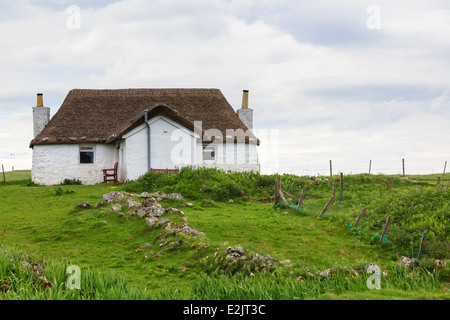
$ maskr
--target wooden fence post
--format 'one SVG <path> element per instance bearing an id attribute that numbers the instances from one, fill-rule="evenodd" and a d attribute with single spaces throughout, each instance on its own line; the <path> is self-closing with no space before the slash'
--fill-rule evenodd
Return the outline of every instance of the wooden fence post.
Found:
<path id="1" fill-rule="evenodd" d="M 391 185 L 392 179 L 393 178 L 388 178 L 387 185 L 387 191 L 390 192 Z"/>
<path id="2" fill-rule="evenodd" d="M 324 214 L 325 214 L 325 213 L 333 202 L 334 202 L 334 197 L 332 196 L 329 200 L 325 206 L 322 210 L 320 214 L 319 214 L 317 218 L 318 218 Z"/>
<path id="3" fill-rule="evenodd" d="M 418 257 L 419 259 L 423 248 L 423 243 L 425 239 L 427 232 L 427 231 L 426 229 L 422 235 L 421 240 L 421 241 L 418 254 Z"/>
<path id="4" fill-rule="evenodd" d="M 280 198 L 281 182 L 281 177 L 276 177 L 276 182 L 275 199 L 275 204 L 279 203 L 280 202 Z"/>
<path id="5" fill-rule="evenodd" d="M 437 180 L 437 185 L 440 185 L 441 176 L 440 178 L 438 175 Z"/>
<path id="6" fill-rule="evenodd" d="M 369 165 L 369 176 L 371 173 L 371 168 L 372 160 L 370 160 Z"/>
<path id="7" fill-rule="evenodd" d="M 386 233 L 392 218 L 392 216 L 388 216 L 384 227 L 382 233 L 380 237 L 380 241 L 378 242 L 382 242 L 382 240 Z"/>
<path id="8" fill-rule="evenodd" d="M 402 161 L 403 175 L 404 178 L 405 176 L 405 160 L 403 157 Z"/>
<path id="9" fill-rule="evenodd" d="M 288 203 L 286 199 L 283 194 L 281 187 L 279 190 L 280 199 L 281 198 L 284 203 L 284 204 L 288 205 Z"/>
<path id="10" fill-rule="evenodd" d="M 303 203 L 303 201 L 306 195 L 306 191 L 307 187 L 306 185 L 302 190 L 298 203 L 297 207 L 297 211 L 300 210 Z"/>
<path id="11" fill-rule="evenodd" d="M 6 184 L 5 172 L 4 171 L 4 167 L 2 163 L 2 165 L 3 179 Z"/>
<path id="12" fill-rule="evenodd" d="M 332 160 L 330 160 L 330 177 L 331 179 L 333 175 L 332 174 Z"/>
<path id="13" fill-rule="evenodd" d="M 442 180 L 444 181 L 446 169 L 447 163 L 447 161 L 445 161 L 443 175 Z"/>
<path id="14" fill-rule="evenodd" d="M 357 218 L 353 226 L 355 229 L 358 226 L 360 221 L 365 213 L 367 209 L 367 207 L 364 207 Z"/>
<path id="15" fill-rule="evenodd" d="M 340 201 L 343 201 L 343 173 L 340 173 Z"/>

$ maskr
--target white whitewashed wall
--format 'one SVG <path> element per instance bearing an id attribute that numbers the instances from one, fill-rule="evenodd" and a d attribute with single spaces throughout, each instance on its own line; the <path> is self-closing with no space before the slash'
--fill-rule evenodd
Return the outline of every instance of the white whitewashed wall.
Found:
<path id="1" fill-rule="evenodd" d="M 32 173 L 32 181 L 37 184 L 48 185 L 60 184 L 66 179 L 78 179 L 84 184 L 92 185 L 103 181 L 103 175 L 101 170 L 105 168 L 112 168 L 116 160 L 115 145 L 92 144 L 87 146 L 94 146 L 94 163 L 90 164 L 79 164 L 79 145 L 35 145 L 33 148 Z"/>

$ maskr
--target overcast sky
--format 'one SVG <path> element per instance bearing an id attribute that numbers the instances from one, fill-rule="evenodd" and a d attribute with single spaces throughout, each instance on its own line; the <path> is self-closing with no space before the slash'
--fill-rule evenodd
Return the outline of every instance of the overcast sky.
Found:
<path id="1" fill-rule="evenodd" d="M 450 0 L 399 0 L 393 1 L 337 0 L 128 0 L 116 1 L 28 0 L 0 1 L 0 161 L 7 169 L 30 169 L 32 152 L 28 147 L 32 137 L 32 107 L 36 105 L 36 93 L 44 92 L 44 104 L 50 107 L 52 117 L 62 103 L 68 91 L 74 88 L 219 88 L 235 110 L 240 108 L 243 88 L 250 91 L 250 107 L 254 109 L 254 126 L 262 141 L 260 156 L 263 174 L 274 171 L 306 175 L 329 174 L 329 160 L 333 160 L 333 172 L 356 173 L 367 172 L 370 159 L 373 173 L 397 174 L 401 172 L 402 157 L 406 159 L 406 173 L 442 173 L 445 160 L 450 160 Z"/>

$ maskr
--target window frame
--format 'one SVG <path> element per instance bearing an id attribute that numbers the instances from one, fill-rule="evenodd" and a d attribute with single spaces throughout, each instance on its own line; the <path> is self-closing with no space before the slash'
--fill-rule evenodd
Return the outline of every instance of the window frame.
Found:
<path id="1" fill-rule="evenodd" d="M 95 162 L 96 157 L 95 152 L 96 154 L 95 146 L 91 145 L 80 145 L 79 148 L 78 157 L 79 155 L 79 164 L 83 165 L 87 165 L 94 164 Z M 92 153 L 92 162 L 82 162 L 82 152 L 87 153 Z"/>
<path id="2" fill-rule="evenodd" d="M 206 145 L 202 145 L 202 160 L 206 162 L 212 163 L 216 161 L 217 159 L 217 148 L 215 145 L 205 144 Z M 209 153 L 211 154 L 211 153 L 215 154 L 211 157 L 213 158 L 205 158 L 205 150 L 207 149 L 211 149 L 213 150 Z"/>

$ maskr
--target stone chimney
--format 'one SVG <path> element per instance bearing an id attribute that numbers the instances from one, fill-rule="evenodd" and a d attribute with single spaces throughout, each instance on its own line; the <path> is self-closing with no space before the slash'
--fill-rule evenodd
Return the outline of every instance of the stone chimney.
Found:
<path id="1" fill-rule="evenodd" d="M 34 134 L 34 138 L 36 138 L 42 131 L 48 123 L 50 119 L 50 108 L 46 107 L 44 107 L 43 102 L 43 94 L 38 92 L 37 97 L 37 103 L 36 107 L 33 107 L 33 116 Z"/>
<path id="2" fill-rule="evenodd" d="M 253 109 L 249 108 L 248 97 L 248 90 L 243 90 L 242 107 L 236 111 L 237 114 L 242 122 L 251 130 L 253 129 Z"/>

